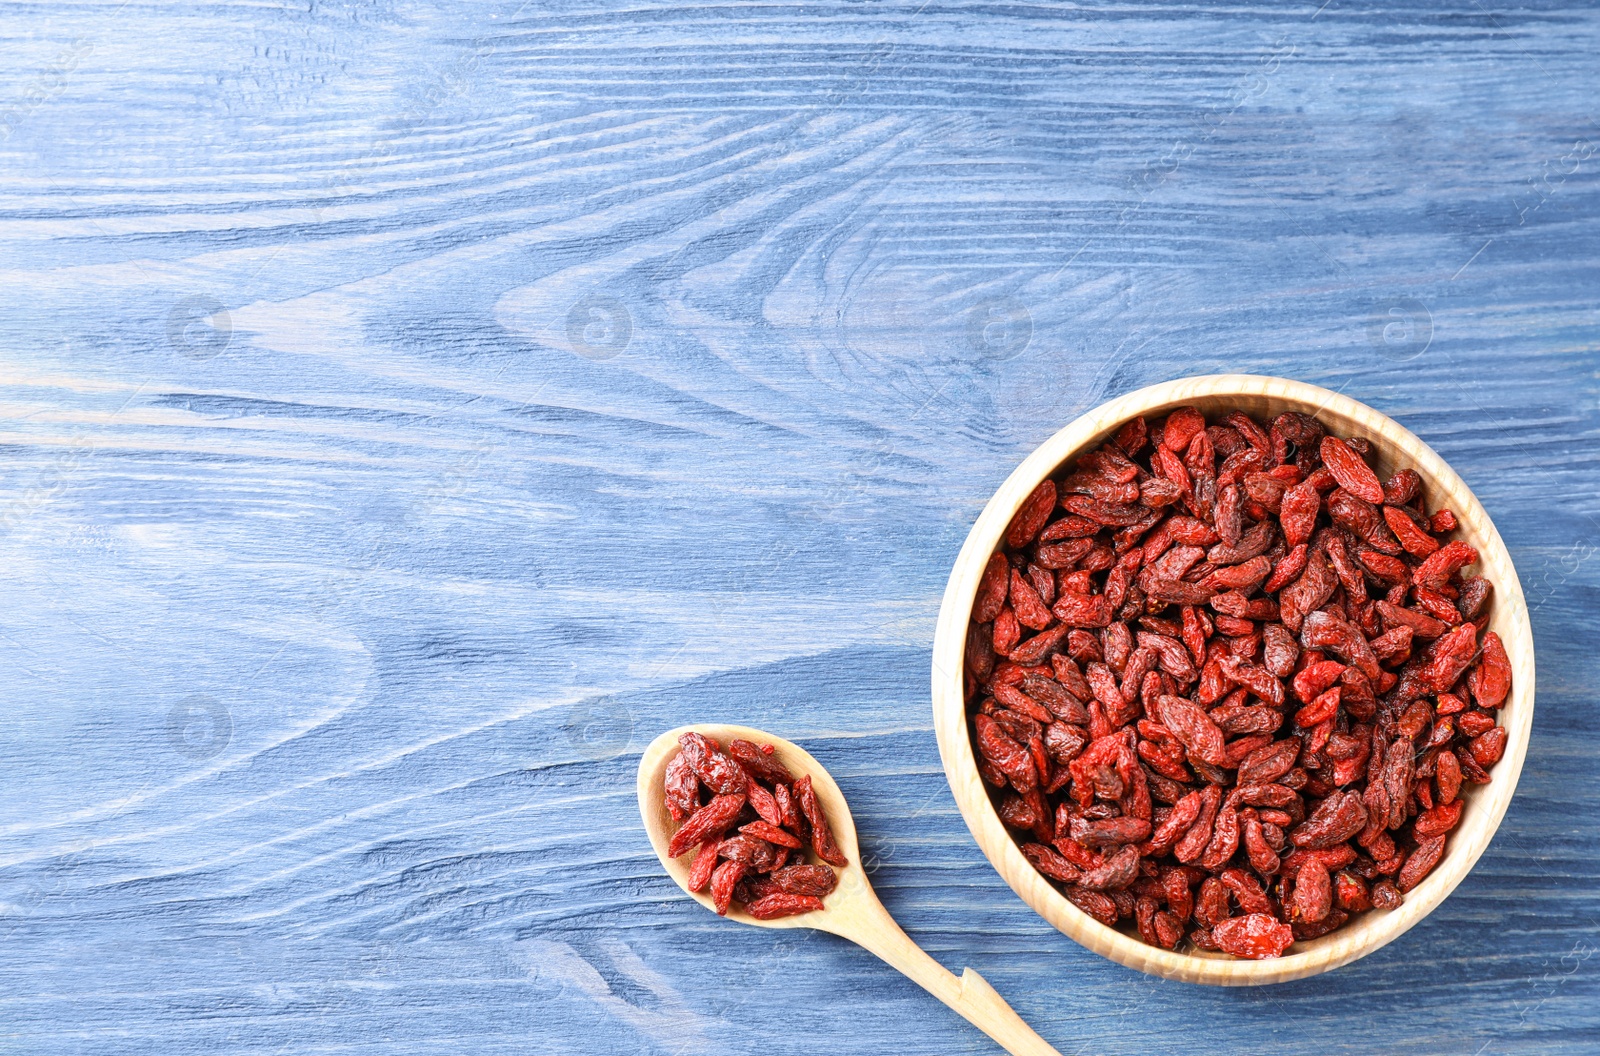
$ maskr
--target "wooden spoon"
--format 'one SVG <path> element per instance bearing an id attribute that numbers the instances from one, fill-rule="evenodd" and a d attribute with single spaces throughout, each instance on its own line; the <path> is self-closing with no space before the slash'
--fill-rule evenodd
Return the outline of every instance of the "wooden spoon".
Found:
<path id="1" fill-rule="evenodd" d="M 959 979 L 936 962 L 908 937 L 879 902 L 862 867 L 854 823 L 843 794 L 826 770 L 810 755 L 795 744 L 756 729 L 733 725 L 697 724 L 672 730 L 657 737 L 644 752 L 638 771 L 638 797 L 646 831 L 667 872 L 678 885 L 708 909 L 714 909 L 710 895 L 688 891 L 688 876 L 693 850 L 677 860 L 668 857 L 667 850 L 674 825 L 665 806 L 664 777 L 666 765 L 678 749 L 678 736 L 693 730 L 725 744 L 736 738 L 775 746 L 775 757 L 797 776 L 809 774 L 817 796 L 849 865 L 839 871 L 839 885 L 825 900 L 824 910 L 771 920 L 756 920 L 736 905 L 730 908 L 727 918 L 760 927 L 783 929 L 809 926 L 849 939 L 871 952 L 936 996 L 1015 1056 L 1061 1056 L 1034 1032 L 977 972 L 967 967 Z"/>

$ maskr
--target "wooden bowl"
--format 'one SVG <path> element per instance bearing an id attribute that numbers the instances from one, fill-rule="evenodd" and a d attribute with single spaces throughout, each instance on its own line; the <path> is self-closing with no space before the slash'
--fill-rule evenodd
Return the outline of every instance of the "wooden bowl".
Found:
<path id="1" fill-rule="evenodd" d="M 1315 386 L 1281 378 L 1246 375 L 1217 375 L 1183 379 L 1151 386 L 1113 400 L 1080 417 L 1043 443 L 1010 475 L 981 512 L 954 565 L 941 606 L 933 652 L 932 689 L 935 726 L 942 759 L 956 802 L 983 852 L 1013 890 L 1056 928 L 1090 949 L 1120 963 L 1165 978 L 1216 985 L 1246 985 L 1287 981 L 1330 970 L 1372 952 L 1404 933 L 1449 895 L 1483 853 L 1507 809 L 1519 776 L 1530 735 L 1535 689 L 1534 651 L 1527 608 L 1513 563 L 1486 511 L 1456 473 L 1432 449 L 1392 419 L 1356 401 Z M 1036 486 L 1136 416 L 1158 416 L 1182 405 L 1195 405 L 1209 416 L 1237 408 L 1265 420 L 1289 410 L 1312 414 L 1337 435 L 1366 437 L 1375 445 L 1380 479 L 1406 466 L 1421 474 L 1427 508 L 1449 507 L 1460 521 L 1455 536 L 1478 548 L 1480 573 L 1494 582 L 1489 627 L 1501 636 L 1513 668 L 1513 685 L 1498 720 L 1510 733 L 1506 750 L 1486 786 L 1463 785 L 1465 808 L 1441 861 L 1396 910 L 1364 912 L 1339 930 L 1316 940 L 1295 943 L 1282 958 L 1253 961 L 1200 951 L 1169 952 L 1099 923 L 1070 903 L 1025 857 L 997 814 L 976 765 L 962 688 L 964 644 L 971 610 L 982 571 L 1020 505 Z"/>

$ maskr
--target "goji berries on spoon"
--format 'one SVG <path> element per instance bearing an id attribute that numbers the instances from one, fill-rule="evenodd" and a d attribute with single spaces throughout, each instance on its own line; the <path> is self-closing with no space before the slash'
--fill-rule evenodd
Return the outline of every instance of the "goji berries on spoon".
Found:
<path id="1" fill-rule="evenodd" d="M 774 757 L 774 746 L 734 738 L 725 748 L 712 738 L 691 730 L 678 737 L 681 750 L 667 765 L 664 780 L 668 812 L 682 824 L 672 836 L 668 852 L 673 858 L 699 847 L 690 870 L 690 891 L 710 890 L 716 911 L 723 916 L 735 902 L 757 919 L 766 920 L 820 910 L 838 880 L 830 865 L 842 867 L 849 863 L 837 845 L 808 775 L 797 779 Z M 808 846 L 825 865 L 800 862 Z"/>

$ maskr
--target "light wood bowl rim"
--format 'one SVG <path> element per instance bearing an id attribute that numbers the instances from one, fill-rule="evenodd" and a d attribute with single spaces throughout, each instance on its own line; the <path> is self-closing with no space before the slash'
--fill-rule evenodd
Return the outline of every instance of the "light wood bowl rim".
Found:
<path id="1" fill-rule="evenodd" d="M 932 694 L 935 728 L 942 762 L 957 804 L 979 847 L 1009 886 L 1053 926 L 1087 948 L 1124 965 L 1164 978 L 1213 985 L 1252 985 L 1295 980 L 1347 964 L 1391 942 L 1427 915 L 1455 889 L 1486 849 L 1513 796 L 1530 737 L 1535 691 L 1534 649 L 1527 606 L 1511 558 L 1489 516 L 1464 482 L 1435 451 L 1391 418 L 1351 398 L 1308 383 L 1268 376 L 1232 374 L 1193 377 L 1152 385 L 1100 405 L 1061 429 L 1032 452 L 997 490 L 975 522 L 952 569 L 939 614 L 932 657 Z M 1191 402 L 1219 404 L 1228 397 L 1259 416 L 1291 409 L 1313 414 L 1342 436 L 1368 436 L 1377 448 L 1381 476 L 1399 463 L 1421 474 L 1429 508 L 1449 507 L 1461 523 L 1455 535 L 1474 545 L 1481 555 L 1477 570 L 1495 583 L 1489 628 L 1500 634 L 1513 668 L 1513 686 L 1498 719 L 1509 730 L 1506 751 L 1487 786 L 1464 786 L 1465 810 L 1440 863 L 1396 911 L 1371 911 L 1335 933 L 1294 946 L 1283 958 L 1253 961 L 1206 953 L 1179 953 L 1159 949 L 1099 923 L 1073 905 L 1030 865 L 996 814 L 975 764 L 961 684 L 964 643 L 970 610 L 982 570 L 1020 504 L 1039 482 L 1136 415 L 1154 415 Z"/>

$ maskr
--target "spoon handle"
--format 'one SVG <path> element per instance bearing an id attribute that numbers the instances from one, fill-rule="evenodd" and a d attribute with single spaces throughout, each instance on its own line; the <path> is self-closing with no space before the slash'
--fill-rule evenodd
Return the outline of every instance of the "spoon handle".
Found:
<path id="1" fill-rule="evenodd" d="M 942 966 L 923 950 L 884 911 L 852 928 L 848 937 L 920 985 L 981 1030 L 1013 1056 L 1060 1056 L 1057 1050 L 1042 1039 L 975 970 L 967 967 L 959 978 Z"/>

